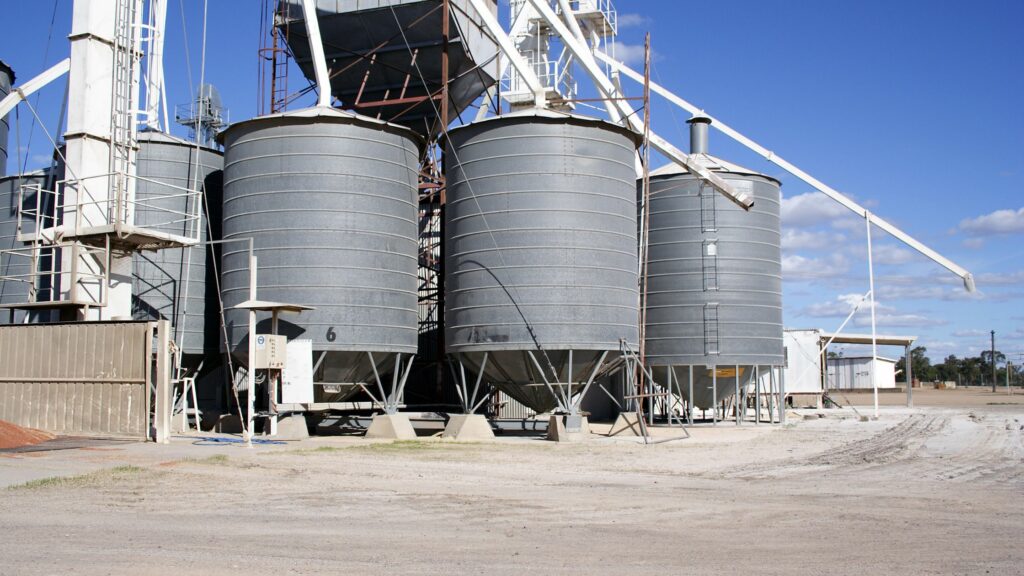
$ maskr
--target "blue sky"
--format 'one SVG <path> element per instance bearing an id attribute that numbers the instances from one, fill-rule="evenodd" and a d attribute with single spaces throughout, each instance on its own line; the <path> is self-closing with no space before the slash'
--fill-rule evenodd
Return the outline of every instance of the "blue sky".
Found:
<path id="1" fill-rule="evenodd" d="M 862 1 L 732 0 L 690 2 L 671 0 L 617 0 L 621 25 L 619 54 L 639 63 L 644 32 L 650 30 L 654 49 L 653 78 L 857 201 L 976 274 L 980 293 L 968 297 L 952 274 L 875 230 L 879 331 L 917 335 L 936 362 L 949 353 L 974 355 L 988 346 L 988 330 L 997 330 L 997 347 L 1016 360 L 1024 350 L 1024 101 L 1024 1 L 980 0 L 966 10 L 963 3 L 939 0 Z M 713 130 L 711 152 L 783 180 L 785 320 L 787 326 L 835 329 L 849 310 L 849 301 L 868 290 L 863 222 L 811 188 Z M 206 78 L 218 86 L 234 121 L 256 115 L 260 0 L 210 0 Z M 49 34 L 54 1 L 4 2 L 11 23 L 0 40 L 0 56 L 25 80 L 67 55 L 71 0 L 56 0 L 56 18 Z M 202 4 L 199 0 L 170 0 L 167 68 L 171 103 L 187 103 L 190 93 L 181 22 L 183 13 L 188 24 L 192 84 L 198 83 Z M 687 114 L 656 98 L 651 110 L 655 130 L 685 148 Z M 21 106 L 22 161 L 30 168 L 41 166 L 48 154 L 48 141 Z M 52 133 L 64 88 L 55 84 L 41 94 L 36 108 Z M 19 158 L 12 125 L 10 173 Z M 868 330 L 866 310 L 854 320 L 856 331 Z M 625 80 L 626 91 L 639 96 L 640 87 Z"/>

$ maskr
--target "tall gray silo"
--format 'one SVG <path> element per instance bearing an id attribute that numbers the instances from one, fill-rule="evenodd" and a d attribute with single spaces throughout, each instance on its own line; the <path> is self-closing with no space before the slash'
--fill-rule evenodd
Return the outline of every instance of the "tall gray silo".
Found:
<path id="1" fill-rule="evenodd" d="M 311 339 L 318 366 L 315 380 L 326 384 L 317 391 L 334 390 L 318 400 L 341 400 L 375 381 L 376 376 L 395 369 L 397 355 L 415 355 L 417 347 L 417 180 L 421 141 L 411 130 L 338 110 L 313 108 L 257 118 L 232 125 L 221 135 L 225 145 L 223 239 L 253 238 L 258 264 L 258 299 L 312 306 L 315 310 L 281 318 L 279 332 L 293 338 Z M 230 343 L 236 353 L 246 354 L 247 312 L 230 309 L 248 299 L 249 276 L 246 244 L 237 242 L 223 245 L 222 291 Z M 259 323 L 259 332 L 270 333 L 269 319 Z"/>
<path id="2" fill-rule="evenodd" d="M 6 174 L 8 155 L 7 149 L 8 145 L 9 127 L 8 115 L 0 118 L 0 178 Z M 15 75 L 13 69 L 0 59 L 0 101 L 10 93 L 12 84 L 15 82 Z"/>
<path id="3" fill-rule="evenodd" d="M 30 301 L 31 264 L 26 251 L 13 254 L 9 251 L 27 247 L 27 243 L 18 241 L 19 197 L 24 208 L 28 210 L 34 210 L 36 206 L 35 187 L 46 189 L 48 182 L 47 171 L 41 171 L 30 174 L 0 177 L 0 305 L 22 304 Z M 0 324 L 24 322 L 26 312 L 22 310 L 13 310 L 5 308 L 0 310 Z M 36 225 L 34 216 L 22 214 L 22 233 L 31 233 Z"/>
<path id="4" fill-rule="evenodd" d="M 138 135 L 140 146 L 137 158 L 137 174 L 135 223 L 157 231 L 184 236 L 193 235 L 198 227 L 200 242 L 208 240 L 206 215 L 197 221 L 184 216 L 202 214 L 202 199 L 187 194 L 183 189 L 198 189 L 204 194 L 211 211 L 215 237 L 219 234 L 223 156 L 218 150 L 206 148 L 161 132 L 145 131 Z M 136 253 L 133 257 L 133 317 L 138 320 L 168 319 L 175 323 L 183 353 L 188 354 L 215 353 L 219 350 L 217 296 L 213 287 L 212 266 L 208 268 L 212 254 L 207 245 L 199 245 L 189 248 L 175 248 Z M 187 286 L 182 280 L 187 276 Z"/>
<path id="5" fill-rule="evenodd" d="M 754 197 L 754 206 L 746 212 L 693 175 L 673 164 L 650 173 L 649 247 L 647 301 L 645 328 L 645 362 L 654 369 L 655 377 L 668 381 L 668 370 L 684 396 L 689 394 L 689 373 L 693 367 L 693 405 L 703 410 L 733 395 L 738 385 L 741 390 L 751 383 L 756 367 L 780 367 L 784 361 L 783 341 L 780 206 L 780 181 L 707 154 L 707 118 L 691 120 L 691 156 L 739 190 Z"/>
<path id="6" fill-rule="evenodd" d="M 491 118 L 450 130 L 446 148 L 447 198 L 445 238 L 445 334 L 447 351 L 479 373 L 482 366 L 487 382 L 540 413 L 558 406 L 571 412 L 572 404 L 551 394 L 561 384 L 575 393 L 619 355 L 622 338 L 635 348 L 638 340 L 638 295 L 634 157 L 637 144 L 637 135 L 622 127 L 598 120 L 549 112 L 528 111 Z"/>

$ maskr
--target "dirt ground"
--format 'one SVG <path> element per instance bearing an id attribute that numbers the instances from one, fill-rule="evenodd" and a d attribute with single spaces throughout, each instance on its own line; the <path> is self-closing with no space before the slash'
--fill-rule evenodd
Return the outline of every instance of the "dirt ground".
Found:
<path id="1" fill-rule="evenodd" d="M 935 406 L 958 396 L 919 395 L 916 409 L 885 407 L 879 420 L 863 422 L 849 409 L 825 411 L 826 417 L 793 418 L 787 427 L 722 425 L 694 429 L 692 439 L 649 446 L 598 437 L 573 445 L 518 438 L 478 444 L 459 444 L 428 440 L 389 444 L 353 438 L 319 438 L 283 447 L 196 446 L 193 439 L 178 439 L 169 446 L 137 444 L 89 451 L 73 450 L 0 458 L 0 479 L 22 466 L 79 467 L 90 461 L 99 471 L 0 488 L 0 574 L 219 574 L 230 573 L 467 574 L 637 574 L 641 573 L 754 574 L 1024 574 L 1024 405 L 989 396 L 963 396 L 966 407 Z"/>
<path id="2" fill-rule="evenodd" d="M 996 393 L 992 393 L 990 387 L 975 387 L 944 390 L 937 390 L 932 387 L 912 389 L 912 396 L 915 407 L 965 407 L 1011 405 L 1024 406 L 1024 389 L 1017 387 L 1012 388 L 1012 394 L 1008 394 L 1005 386 L 998 386 Z M 842 405 L 851 404 L 858 407 L 873 405 L 873 393 L 869 391 L 845 392 L 834 391 L 829 394 Z M 906 406 L 906 394 L 905 390 L 879 392 L 879 402 L 880 406 Z"/>

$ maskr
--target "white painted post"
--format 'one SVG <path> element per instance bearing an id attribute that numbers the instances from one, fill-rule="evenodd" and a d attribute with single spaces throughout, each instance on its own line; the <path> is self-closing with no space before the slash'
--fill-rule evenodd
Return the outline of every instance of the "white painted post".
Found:
<path id="1" fill-rule="evenodd" d="M 160 320 L 157 324 L 156 378 L 155 427 L 155 442 L 165 444 L 169 443 L 171 417 L 172 407 L 171 364 L 169 356 L 170 336 L 170 322 L 166 320 Z"/>
<path id="2" fill-rule="evenodd" d="M 256 351 L 256 311 L 250 308 L 248 319 L 248 365 L 247 410 L 245 436 L 248 447 L 252 446 L 254 414 L 254 400 L 256 380 L 254 367 Z M 251 301 L 256 301 L 257 283 L 257 258 L 253 253 L 250 257 L 250 280 L 249 297 Z"/>
<path id="3" fill-rule="evenodd" d="M 872 343 L 872 360 L 870 368 L 870 375 L 872 383 L 874 408 L 874 418 L 879 419 L 879 410 L 877 376 L 876 365 L 877 361 L 876 306 L 873 269 L 873 261 L 871 231 L 871 223 L 870 214 L 865 211 L 865 218 L 867 238 L 868 258 L 869 282 L 870 303 Z"/>

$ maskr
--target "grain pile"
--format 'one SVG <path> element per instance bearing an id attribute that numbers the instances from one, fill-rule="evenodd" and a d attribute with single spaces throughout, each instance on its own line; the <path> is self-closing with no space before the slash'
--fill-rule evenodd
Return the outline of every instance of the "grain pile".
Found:
<path id="1" fill-rule="evenodd" d="M 8 449 L 37 444 L 54 438 L 55 436 L 47 432 L 29 428 L 25 428 L 0 419 L 0 449 Z"/>

